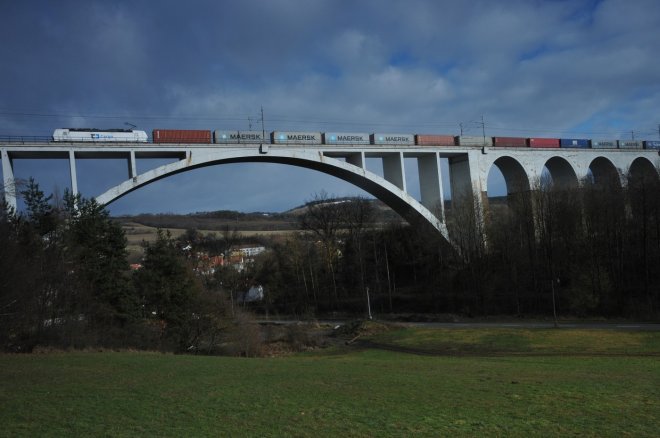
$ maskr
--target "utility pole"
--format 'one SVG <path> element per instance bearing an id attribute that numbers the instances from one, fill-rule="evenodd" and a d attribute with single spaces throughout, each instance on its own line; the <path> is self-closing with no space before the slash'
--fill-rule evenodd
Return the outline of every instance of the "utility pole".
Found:
<path id="1" fill-rule="evenodd" d="M 463 123 L 461 123 L 463 122 L 459 123 L 460 131 L 460 135 L 463 136 Z M 659 131 L 660 129 L 660 124 L 659 126 Z"/>
<path id="2" fill-rule="evenodd" d="M 264 115 L 263 106 L 261 106 L 261 116 L 262 134 L 262 138 L 266 139 L 265 138 L 265 134 L 264 119 Z"/>
<path id="3" fill-rule="evenodd" d="M 555 292 L 555 288 L 554 284 L 555 280 L 556 279 L 552 278 L 551 281 L 552 302 L 553 307 L 554 327 L 558 329 L 558 324 L 556 308 Z M 560 281 L 561 280 L 557 279 L 557 283 L 559 286 Z"/>
<path id="4" fill-rule="evenodd" d="M 368 316 L 369 320 L 373 320 L 372 316 L 370 303 L 369 288 L 370 287 L 366 287 L 367 304 Z"/>
<path id="5" fill-rule="evenodd" d="M 483 139 L 483 145 L 486 146 L 485 126 L 484 118 L 483 114 L 481 118 L 481 119 Z"/>

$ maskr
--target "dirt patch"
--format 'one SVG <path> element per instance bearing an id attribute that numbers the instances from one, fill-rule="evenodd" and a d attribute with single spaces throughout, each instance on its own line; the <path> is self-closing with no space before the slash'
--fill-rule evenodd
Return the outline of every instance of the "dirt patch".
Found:
<path id="1" fill-rule="evenodd" d="M 333 335 L 334 337 L 344 339 L 346 344 L 350 344 L 363 337 L 367 337 L 372 336 L 392 330 L 402 328 L 403 326 L 395 323 L 379 322 L 371 320 L 359 320 L 346 323 L 335 329 Z"/>
<path id="2" fill-rule="evenodd" d="M 398 324 L 378 322 L 366 320 L 357 320 L 339 324 L 321 324 L 317 322 L 273 323 L 260 323 L 263 342 L 263 355 L 272 357 L 287 355 L 299 352 L 310 351 L 332 347 L 348 345 L 352 344 L 362 337 L 367 337 L 402 327 Z"/>

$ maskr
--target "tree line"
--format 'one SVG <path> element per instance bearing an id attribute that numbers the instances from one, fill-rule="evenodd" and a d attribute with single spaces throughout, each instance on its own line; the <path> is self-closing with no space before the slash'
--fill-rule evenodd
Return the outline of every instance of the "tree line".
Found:
<path id="1" fill-rule="evenodd" d="M 626 175 L 626 184 L 622 185 L 618 174 L 595 182 L 589 178 L 576 187 L 565 187 L 540 178 L 527 189 L 522 186 L 507 197 L 505 204 L 488 207 L 488 199 L 476 193 L 453 201 L 446 212 L 451 245 L 420 224 L 379 227 L 372 222 L 372 205 L 365 199 L 337 203 L 323 194 L 317 196 L 300 219 L 301 227 L 308 232 L 274 245 L 273 249 L 256 267 L 255 275 L 269 293 L 264 307 L 284 313 L 311 314 L 334 312 L 367 313 L 368 300 L 374 311 L 382 313 L 443 313 L 470 316 L 508 315 L 547 317 L 553 316 L 657 319 L 660 308 L 660 186 L 657 172 Z"/>
<path id="2" fill-rule="evenodd" d="M 66 190 L 61 201 L 45 195 L 31 178 L 22 194 L 26 211 L 19 214 L 6 206 L 0 209 L 0 343 L 5 351 L 28 352 L 38 347 L 73 348 L 130 348 L 182 352 L 226 353 L 248 355 L 256 354 L 258 346 L 258 333 L 254 333 L 250 319 L 240 314 L 229 314 L 229 306 L 221 293 L 214 289 L 214 283 L 205 286 L 181 250 L 181 246 L 169 234 L 159 231 L 155 242 L 144 243 L 143 268 L 132 272 L 127 261 L 126 240 L 122 227 L 110 218 L 108 212 L 94 200 L 75 196 Z"/>
<path id="3" fill-rule="evenodd" d="M 195 253 L 224 254 L 243 238 L 228 226 L 219 234 L 203 235 L 192 228 L 177 240 L 160 230 L 155 242 L 145 243 L 141 270 L 131 271 L 127 261 L 126 239 L 121 226 L 110 218 L 108 212 L 93 200 L 65 193 L 60 201 L 44 194 L 32 179 L 21 193 L 26 208 L 23 213 L 0 207 L 0 341 L 6 351 L 27 351 L 46 345 L 61 348 L 97 347 L 154 349 L 182 352 L 257 354 L 260 338 L 249 312 L 288 317 L 366 316 L 444 314 L 467 316 L 512 315 L 542 317 L 560 316 L 657 319 L 660 307 L 660 185 L 657 174 L 628 175 L 624 186 L 617 177 L 597 183 L 586 179 L 577 187 L 565 187 L 541 180 L 508 196 L 505 203 L 488 207 L 488 200 L 475 193 L 452 201 L 446 212 L 451 243 L 421 224 L 377 223 L 373 202 L 363 198 L 335 200 L 324 193 L 315 195 L 299 218 L 300 232 L 277 238 L 260 238 L 269 251 L 254 257 L 241 271 L 229 266 L 219 267 L 212 274 L 201 269 Z M 258 284 L 264 288 L 264 300 L 246 303 L 245 291 Z M 191 246 L 196 252 L 182 251 Z"/>

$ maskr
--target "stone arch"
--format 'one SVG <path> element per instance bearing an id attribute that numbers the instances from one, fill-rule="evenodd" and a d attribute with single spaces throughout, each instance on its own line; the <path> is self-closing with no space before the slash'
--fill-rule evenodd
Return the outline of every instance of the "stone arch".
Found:
<path id="1" fill-rule="evenodd" d="M 191 153 L 185 159 L 158 167 L 129 179 L 95 198 L 100 204 L 108 204 L 141 187 L 161 179 L 180 173 L 208 166 L 235 163 L 261 162 L 292 165 L 322 172 L 344 180 L 366 191 L 383 202 L 412 224 L 429 225 L 438 231 L 449 241 L 446 225 L 418 201 L 390 182 L 360 167 L 326 156 L 317 151 L 283 150 L 275 151 L 271 149 L 269 153 L 257 154 L 249 150 L 215 151 L 196 155 Z"/>
<path id="2" fill-rule="evenodd" d="M 547 169 L 552 180 L 552 184 L 556 187 L 563 189 L 578 187 L 578 177 L 572 165 L 564 158 L 556 156 L 547 160 L 544 166 Z"/>
<path id="3" fill-rule="evenodd" d="M 629 167 L 627 176 L 629 182 L 640 181 L 657 182 L 660 178 L 658 174 L 658 170 L 649 159 L 642 157 L 636 157 Z"/>
<path id="4" fill-rule="evenodd" d="M 625 176 L 627 184 L 627 198 L 631 212 L 637 224 L 645 229 L 649 226 L 649 213 L 653 211 L 656 207 L 656 202 L 655 195 L 660 187 L 660 177 L 657 169 L 650 160 L 644 157 L 637 157 L 631 163 Z"/>
<path id="5" fill-rule="evenodd" d="M 614 165 L 612 161 L 607 158 L 601 156 L 592 160 L 589 166 L 593 183 L 599 185 L 605 185 L 615 183 L 621 186 L 621 175 L 619 169 Z"/>
<path id="6" fill-rule="evenodd" d="M 489 171 L 492 170 L 492 166 L 496 166 L 501 172 L 504 178 L 507 189 L 507 194 L 510 194 L 530 190 L 530 183 L 529 178 L 525 170 L 519 161 L 509 156 L 503 156 L 498 158 L 493 162 Z"/>

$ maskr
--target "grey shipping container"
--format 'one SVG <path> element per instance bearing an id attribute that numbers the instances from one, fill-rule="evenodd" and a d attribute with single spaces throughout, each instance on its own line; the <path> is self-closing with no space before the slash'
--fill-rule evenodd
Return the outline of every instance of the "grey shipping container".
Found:
<path id="1" fill-rule="evenodd" d="M 414 145 L 414 135 L 410 134 L 401 134 L 379 133 L 375 133 L 370 135 L 370 139 L 372 144 L 399 145 Z"/>
<path id="2" fill-rule="evenodd" d="M 617 147 L 617 140 L 592 140 L 591 143 L 591 147 L 593 148 L 616 149 Z"/>
<path id="3" fill-rule="evenodd" d="M 624 149 L 641 149 L 642 147 L 642 141 L 624 140 L 618 140 L 619 148 Z"/>
<path id="4" fill-rule="evenodd" d="M 493 146 L 492 137 L 475 136 L 457 136 L 457 144 L 460 146 Z"/>
<path id="5" fill-rule="evenodd" d="M 321 132 L 289 132 L 275 131 L 277 132 L 272 132 L 271 137 L 272 143 L 277 144 L 321 144 Z"/>
<path id="6" fill-rule="evenodd" d="M 262 131 L 228 131 L 216 130 L 214 133 L 214 142 L 219 144 L 224 143 L 260 143 L 269 142 L 269 141 Z"/>
<path id="7" fill-rule="evenodd" d="M 368 133 L 339 133 L 334 132 L 330 133 L 323 133 L 323 143 L 327 145 L 338 144 L 370 144 L 370 137 Z"/>

